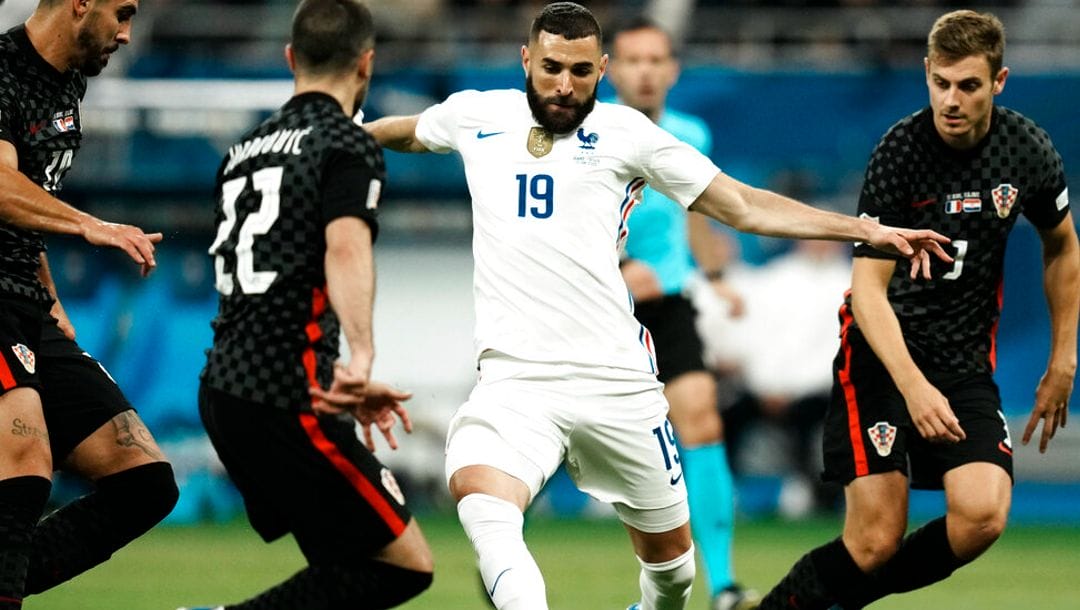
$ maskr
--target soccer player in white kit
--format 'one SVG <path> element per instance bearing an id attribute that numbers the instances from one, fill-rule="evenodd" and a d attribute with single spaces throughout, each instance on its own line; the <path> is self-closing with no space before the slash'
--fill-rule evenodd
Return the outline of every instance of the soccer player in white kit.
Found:
<path id="1" fill-rule="evenodd" d="M 474 230 L 476 342 L 480 373 L 477 386 L 449 424 L 445 468 L 461 522 L 474 546 L 488 594 L 499 610 L 547 610 L 544 581 L 522 538 L 523 512 L 563 460 L 578 487 L 601 501 L 611 503 L 627 529 L 640 562 L 641 610 L 684 609 L 695 574 L 685 486 L 648 331 L 633 318 L 633 303 L 619 271 L 619 248 L 626 235 L 626 220 L 646 183 L 680 204 L 742 230 L 777 236 L 860 241 L 909 256 L 915 269 L 927 270 L 929 252 L 948 260 L 938 242 L 948 241 L 934 232 L 894 229 L 866 220 L 820 211 L 767 191 L 751 188 L 721 173 L 709 159 L 661 129 L 634 108 L 596 102 L 596 87 L 606 68 L 599 25 L 587 9 L 569 1 L 548 4 L 535 19 L 522 58 L 527 90 L 463 91 L 415 116 L 383 118 L 364 125 L 379 143 L 394 150 L 416 152 L 457 150 L 462 155 L 472 199 Z"/>

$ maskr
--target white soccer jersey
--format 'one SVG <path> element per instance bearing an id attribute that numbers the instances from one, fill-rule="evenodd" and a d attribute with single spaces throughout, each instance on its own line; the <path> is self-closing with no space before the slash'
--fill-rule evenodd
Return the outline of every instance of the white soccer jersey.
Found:
<path id="1" fill-rule="evenodd" d="M 460 151 L 472 200 L 474 232 L 473 240 L 477 354 L 490 349 L 527 361 L 607 366 L 656 373 L 651 337 L 633 316 L 633 304 L 618 267 L 618 250 L 627 233 L 626 221 L 646 183 L 683 206 L 690 206 L 720 170 L 705 156 L 663 131 L 638 111 L 619 105 L 598 103 L 576 132 L 544 141 L 522 90 L 462 91 L 422 113 L 415 132 L 420 142 L 434 152 Z"/>

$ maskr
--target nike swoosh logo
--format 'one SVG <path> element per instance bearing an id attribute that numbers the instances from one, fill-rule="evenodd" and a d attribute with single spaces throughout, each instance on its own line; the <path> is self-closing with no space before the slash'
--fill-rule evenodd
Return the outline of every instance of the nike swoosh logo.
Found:
<path id="1" fill-rule="evenodd" d="M 934 203 L 937 201 L 936 198 L 931 198 L 913 203 L 910 205 L 914 208 L 920 208 Z"/>
<path id="2" fill-rule="evenodd" d="M 503 575 L 513 568 L 507 568 L 500 572 L 496 578 L 490 591 L 488 591 L 489 597 L 493 597 L 499 581 Z"/>
<path id="3" fill-rule="evenodd" d="M 999 442 L 998 449 L 1003 452 L 1010 456 L 1014 455 L 1013 454 L 1011 450 L 1005 445 L 1003 441 Z"/>
<path id="4" fill-rule="evenodd" d="M 481 130 L 476 134 L 477 139 L 483 139 L 494 136 L 502 134 L 506 132 L 501 131 L 497 132 L 491 132 L 485 133 Z"/>
<path id="5" fill-rule="evenodd" d="M 673 477 L 669 480 L 671 485 L 675 485 L 681 480 L 683 476 L 682 472 L 681 471 L 677 477 Z"/>

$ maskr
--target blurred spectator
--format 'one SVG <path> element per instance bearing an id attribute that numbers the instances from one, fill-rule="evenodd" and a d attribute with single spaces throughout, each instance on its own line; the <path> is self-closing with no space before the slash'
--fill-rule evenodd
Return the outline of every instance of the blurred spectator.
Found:
<path id="1" fill-rule="evenodd" d="M 731 382 L 723 416 L 732 466 L 736 474 L 756 473 L 783 474 L 786 478 L 781 493 L 781 513 L 796 517 L 814 508 L 832 508 L 840 491 L 818 483 L 820 468 L 820 426 L 828 401 L 831 384 L 831 363 L 838 344 L 838 310 L 850 281 L 851 264 L 847 246 L 836 241 L 797 241 L 790 251 L 757 268 L 734 268 L 728 271 L 729 282 L 745 299 L 745 315 L 732 319 L 706 290 L 695 290 L 695 303 L 701 313 L 698 321 L 705 344 L 707 363 Z M 747 443 L 748 439 L 763 432 L 762 428 L 769 428 L 786 450 L 786 459 L 777 461 L 775 451 L 762 453 L 763 443 Z"/>

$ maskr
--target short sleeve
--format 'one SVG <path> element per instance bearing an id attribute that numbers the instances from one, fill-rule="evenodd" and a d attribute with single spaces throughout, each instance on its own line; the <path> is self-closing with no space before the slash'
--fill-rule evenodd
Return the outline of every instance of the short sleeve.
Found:
<path id="1" fill-rule="evenodd" d="M 350 216 L 364 220 L 371 227 L 373 242 L 378 231 L 377 216 L 377 207 L 383 184 L 383 180 L 376 171 L 361 155 L 335 150 L 329 154 L 324 167 L 322 189 L 322 213 L 323 227 L 338 218 Z"/>
<path id="2" fill-rule="evenodd" d="M 1056 227 L 1067 215 L 1069 211 L 1068 193 L 1063 162 L 1046 133 L 1040 129 L 1035 133 L 1035 141 L 1038 151 L 1034 156 L 1038 161 L 1040 179 L 1034 183 L 1034 192 L 1024 198 L 1022 212 L 1037 228 L 1046 229 Z"/>
<path id="3" fill-rule="evenodd" d="M 446 153 L 457 149 L 456 138 L 456 133 L 461 121 L 461 109 L 467 107 L 468 98 L 475 95 L 475 91 L 464 91 L 453 94 L 441 103 L 432 106 L 421 113 L 416 128 L 416 137 L 430 151 L 440 153 Z"/>
<path id="4" fill-rule="evenodd" d="M 904 217 L 905 206 L 901 204 L 909 199 L 906 186 L 909 181 L 902 179 L 903 160 L 899 152 L 899 146 L 894 139 L 886 135 L 874 150 L 867 166 L 862 190 L 859 199 L 857 212 L 859 217 L 869 218 L 890 226 L 907 226 L 911 223 Z M 878 250 L 867 244 L 860 243 L 855 246 L 853 255 L 876 258 L 898 258 L 898 256 Z"/>
<path id="5" fill-rule="evenodd" d="M 641 125 L 637 132 L 641 134 L 637 158 L 640 165 L 641 173 L 646 179 L 651 187 L 685 208 L 689 207 L 701 194 L 720 171 L 718 167 L 706 156 L 690 145 L 676 138 L 641 115 Z"/>

